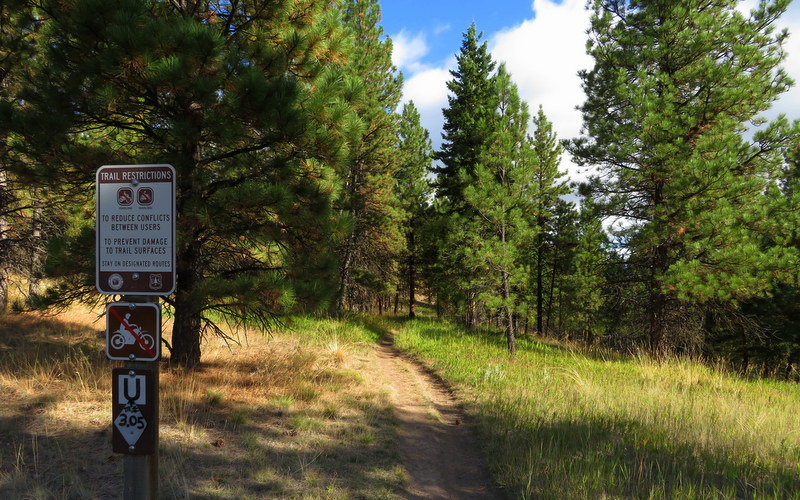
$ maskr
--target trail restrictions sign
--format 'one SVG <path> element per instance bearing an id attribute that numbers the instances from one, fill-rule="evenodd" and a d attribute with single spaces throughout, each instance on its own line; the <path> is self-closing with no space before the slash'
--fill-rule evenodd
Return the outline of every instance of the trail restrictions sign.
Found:
<path id="1" fill-rule="evenodd" d="M 161 338 L 161 321 L 160 306 L 155 303 L 112 303 L 107 305 L 106 314 L 106 353 L 108 358 L 112 360 L 137 361 L 155 361 L 159 359 Z"/>
<path id="2" fill-rule="evenodd" d="M 169 295 L 175 290 L 175 170 L 171 165 L 120 165 L 100 167 L 96 174 L 97 214 L 96 223 L 96 286 L 99 292 L 104 294 Z"/>

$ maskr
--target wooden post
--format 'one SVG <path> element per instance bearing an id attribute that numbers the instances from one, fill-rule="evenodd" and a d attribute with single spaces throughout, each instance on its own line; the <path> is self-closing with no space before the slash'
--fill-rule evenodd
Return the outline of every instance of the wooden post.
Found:
<path id="1" fill-rule="evenodd" d="M 154 392 L 152 396 L 155 407 L 153 422 L 147 425 L 155 425 L 155 453 L 144 455 L 125 454 L 123 462 L 124 472 L 124 485 L 123 496 L 124 500 L 158 500 L 159 455 L 158 451 L 159 443 L 159 434 L 158 429 L 160 416 L 159 405 L 159 361 L 126 361 L 124 367 L 128 369 L 145 369 L 152 372 L 154 379 Z M 150 302 L 158 304 L 158 297 L 140 296 L 123 296 L 122 301 L 138 303 Z"/>

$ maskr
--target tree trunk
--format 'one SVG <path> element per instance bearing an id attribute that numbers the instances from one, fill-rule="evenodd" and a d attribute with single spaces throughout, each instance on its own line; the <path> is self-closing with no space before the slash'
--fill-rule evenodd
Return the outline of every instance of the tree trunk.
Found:
<path id="1" fill-rule="evenodd" d="M 742 358 L 742 363 L 741 374 L 746 376 L 749 370 L 750 362 L 750 351 L 749 342 L 744 330 L 742 328 L 742 345 L 744 346 L 744 350 Z"/>
<path id="2" fill-rule="evenodd" d="M 197 291 L 202 279 L 202 256 L 200 236 L 203 232 L 201 223 L 195 215 L 190 212 L 194 207 L 201 205 L 193 185 L 193 175 L 197 163 L 201 158 L 201 148 L 199 140 L 186 142 L 183 147 L 184 159 L 181 165 L 176 165 L 178 190 L 177 211 L 180 216 L 177 221 L 178 225 L 178 241 L 184 240 L 176 252 L 176 273 L 175 314 L 172 338 L 172 360 L 185 367 L 193 368 L 199 365 L 201 357 L 201 345 L 202 309 L 205 298 L 197 296 Z"/>
<path id="3" fill-rule="evenodd" d="M 666 306 L 666 297 L 659 291 L 651 292 L 649 312 L 649 349 L 652 356 L 659 358 L 666 354 L 666 326 L 665 322 Z"/>
<path id="4" fill-rule="evenodd" d="M 409 251 L 408 274 L 409 305 L 409 312 L 408 317 L 413 319 L 416 315 L 415 310 L 415 248 L 414 249 L 415 241 L 415 236 L 413 226 L 409 234 Z"/>
<path id="5" fill-rule="evenodd" d="M 536 303 L 536 326 L 538 335 L 543 335 L 543 300 L 544 296 L 543 287 L 543 269 L 544 235 L 542 217 L 539 217 L 539 233 L 537 236 L 538 244 L 537 248 L 536 279 L 537 286 Z"/>
<path id="6" fill-rule="evenodd" d="M 10 246 L 9 235 L 10 225 L 8 222 L 7 210 L 10 205 L 10 194 L 8 190 L 8 180 L 4 165 L 0 169 L 0 313 L 6 310 L 8 300 L 8 296 L 10 260 Z"/>
<path id="7" fill-rule="evenodd" d="M 191 368 L 196 366 L 200 363 L 201 351 L 200 343 L 201 317 L 200 307 L 193 293 L 199 284 L 201 276 L 200 269 L 202 264 L 199 247 L 193 242 L 188 244 L 177 256 L 177 280 L 178 286 L 175 298 L 175 317 L 173 326 L 172 347 L 173 345 L 172 359 L 182 366 Z"/>
<path id="8" fill-rule="evenodd" d="M 507 271 L 503 271 L 502 276 L 503 298 L 505 303 L 504 305 L 505 327 L 508 352 L 512 355 L 516 353 L 514 321 L 512 309 L 509 307 L 508 302 L 510 297 L 509 274 Z"/>
<path id="9" fill-rule="evenodd" d="M 4 312 L 7 308 L 8 298 L 9 278 L 9 265 L 7 247 L 6 249 L 7 240 L 0 236 L 0 313 Z M 4 231 L 4 229 L 0 227 L 0 232 Z"/>
<path id="10" fill-rule="evenodd" d="M 360 238 L 359 234 L 360 214 L 361 208 L 357 199 L 358 190 L 361 183 L 361 173 L 362 163 L 356 160 L 350 167 L 344 188 L 347 197 L 345 201 L 345 206 L 349 205 L 349 208 L 343 208 L 342 212 L 349 212 L 353 225 L 352 230 L 344 242 L 343 254 L 341 264 L 339 290 L 337 308 L 339 312 L 344 311 L 348 306 L 353 307 L 353 303 L 349 303 L 351 273 L 354 256 L 358 246 Z"/>
<path id="11" fill-rule="evenodd" d="M 558 325 L 557 329 L 559 338 L 561 338 L 568 341 L 570 338 L 569 332 L 565 331 L 563 323 L 564 317 L 564 298 L 563 300 L 564 293 L 563 289 L 559 285 L 558 315 Z"/>
<path id="12" fill-rule="evenodd" d="M 475 293 L 473 290 L 469 290 L 467 295 L 467 299 L 466 316 L 465 320 L 468 331 L 473 332 L 477 331 L 477 308 L 475 298 Z"/>
<path id="13" fill-rule="evenodd" d="M 344 254 L 340 271 L 340 279 L 338 295 L 337 309 L 340 313 L 346 309 L 348 304 L 347 297 L 350 292 L 350 275 L 353 253 L 353 248 L 355 244 L 355 231 L 350 235 L 349 235 L 345 243 Z"/>
<path id="14" fill-rule="evenodd" d="M 33 207 L 31 223 L 32 227 L 30 242 L 29 277 L 28 298 L 36 297 L 41 291 L 41 281 L 45 250 L 44 248 L 42 231 L 43 225 L 43 211 L 40 198 L 38 192 L 34 192 Z"/>
<path id="15" fill-rule="evenodd" d="M 554 293 L 556 286 L 557 266 L 557 262 L 558 256 L 556 251 L 554 251 L 552 271 L 550 282 L 550 286 L 548 295 L 547 314 L 547 319 L 545 323 L 544 330 L 543 334 L 550 331 L 550 324 L 552 316 L 553 305 L 554 301 Z"/>
<path id="16" fill-rule="evenodd" d="M 657 358 L 663 357 L 667 350 L 667 328 L 669 299 L 662 289 L 662 283 L 656 277 L 668 267 L 668 251 L 667 244 L 662 242 L 654 248 L 651 266 L 649 284 L 650 291 L 649 304 L 649 346 L 650 354 Z"/>
<path id="17" fill-rule="evenodd" d="M 513 311 L 509 304 L 510 300 L 510 294 L 509 273 L 505 268 L 502 272 L 502 292 L 505 327 L 508 351 L 512 356 L 516 351 Z M 506 245 L 506 229 L 505 225 L 501 225 L 501 239 L 502 247 L 505 251 Z"/>

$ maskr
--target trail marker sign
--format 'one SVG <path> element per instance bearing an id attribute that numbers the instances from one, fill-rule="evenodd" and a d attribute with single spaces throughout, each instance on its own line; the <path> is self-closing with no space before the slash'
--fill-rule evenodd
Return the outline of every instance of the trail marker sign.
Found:
<path id="1" fill-rule="evenodd" d="M 96 288 L 102 294 L 168 295 L 175 291 L 175 169 L 169 165 L 112 165 L 99 167 L 96 174 L 97 215 L 96 220 Z"/>
<path id="2" fill-rule="evenodd" d="M 106 312 L 106 356 L 112 360 L 135 361 L 157 361 L 160 356 L 161 332 L 161 316 L 160 305 L 156 303 L 112 303 L 107 305 Z"/>
<path id="3" fill-rule="evenodd" d="M 157 405 L 154 376 L 152 370 L 140 369 L 121 368 L 112 370 L 112 414 L 113 418 L 112 435 L 112 446 L 115 453 L 143 455 L 155 453 L 155 446 L 158 426 L 156 409 Z"/>

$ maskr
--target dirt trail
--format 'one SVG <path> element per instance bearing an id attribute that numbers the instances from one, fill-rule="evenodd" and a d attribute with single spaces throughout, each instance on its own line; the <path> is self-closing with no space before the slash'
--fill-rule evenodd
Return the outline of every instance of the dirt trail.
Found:
<path id="1" fill-rule="evenodd" d="M 410 499 L 488 499 L 503 498 L 493 488 L 474 436 L 471 424 L 464 416 L 451 392 L 417 363 L 399 354 L 394 347 L 391 335 L 388 335 L 378 348 L 375 370 L 375 376 L 380 378 L 384 386 L 388 387 L 399 425 L 400 449 L 410 478 L 406 489 Z"/>

